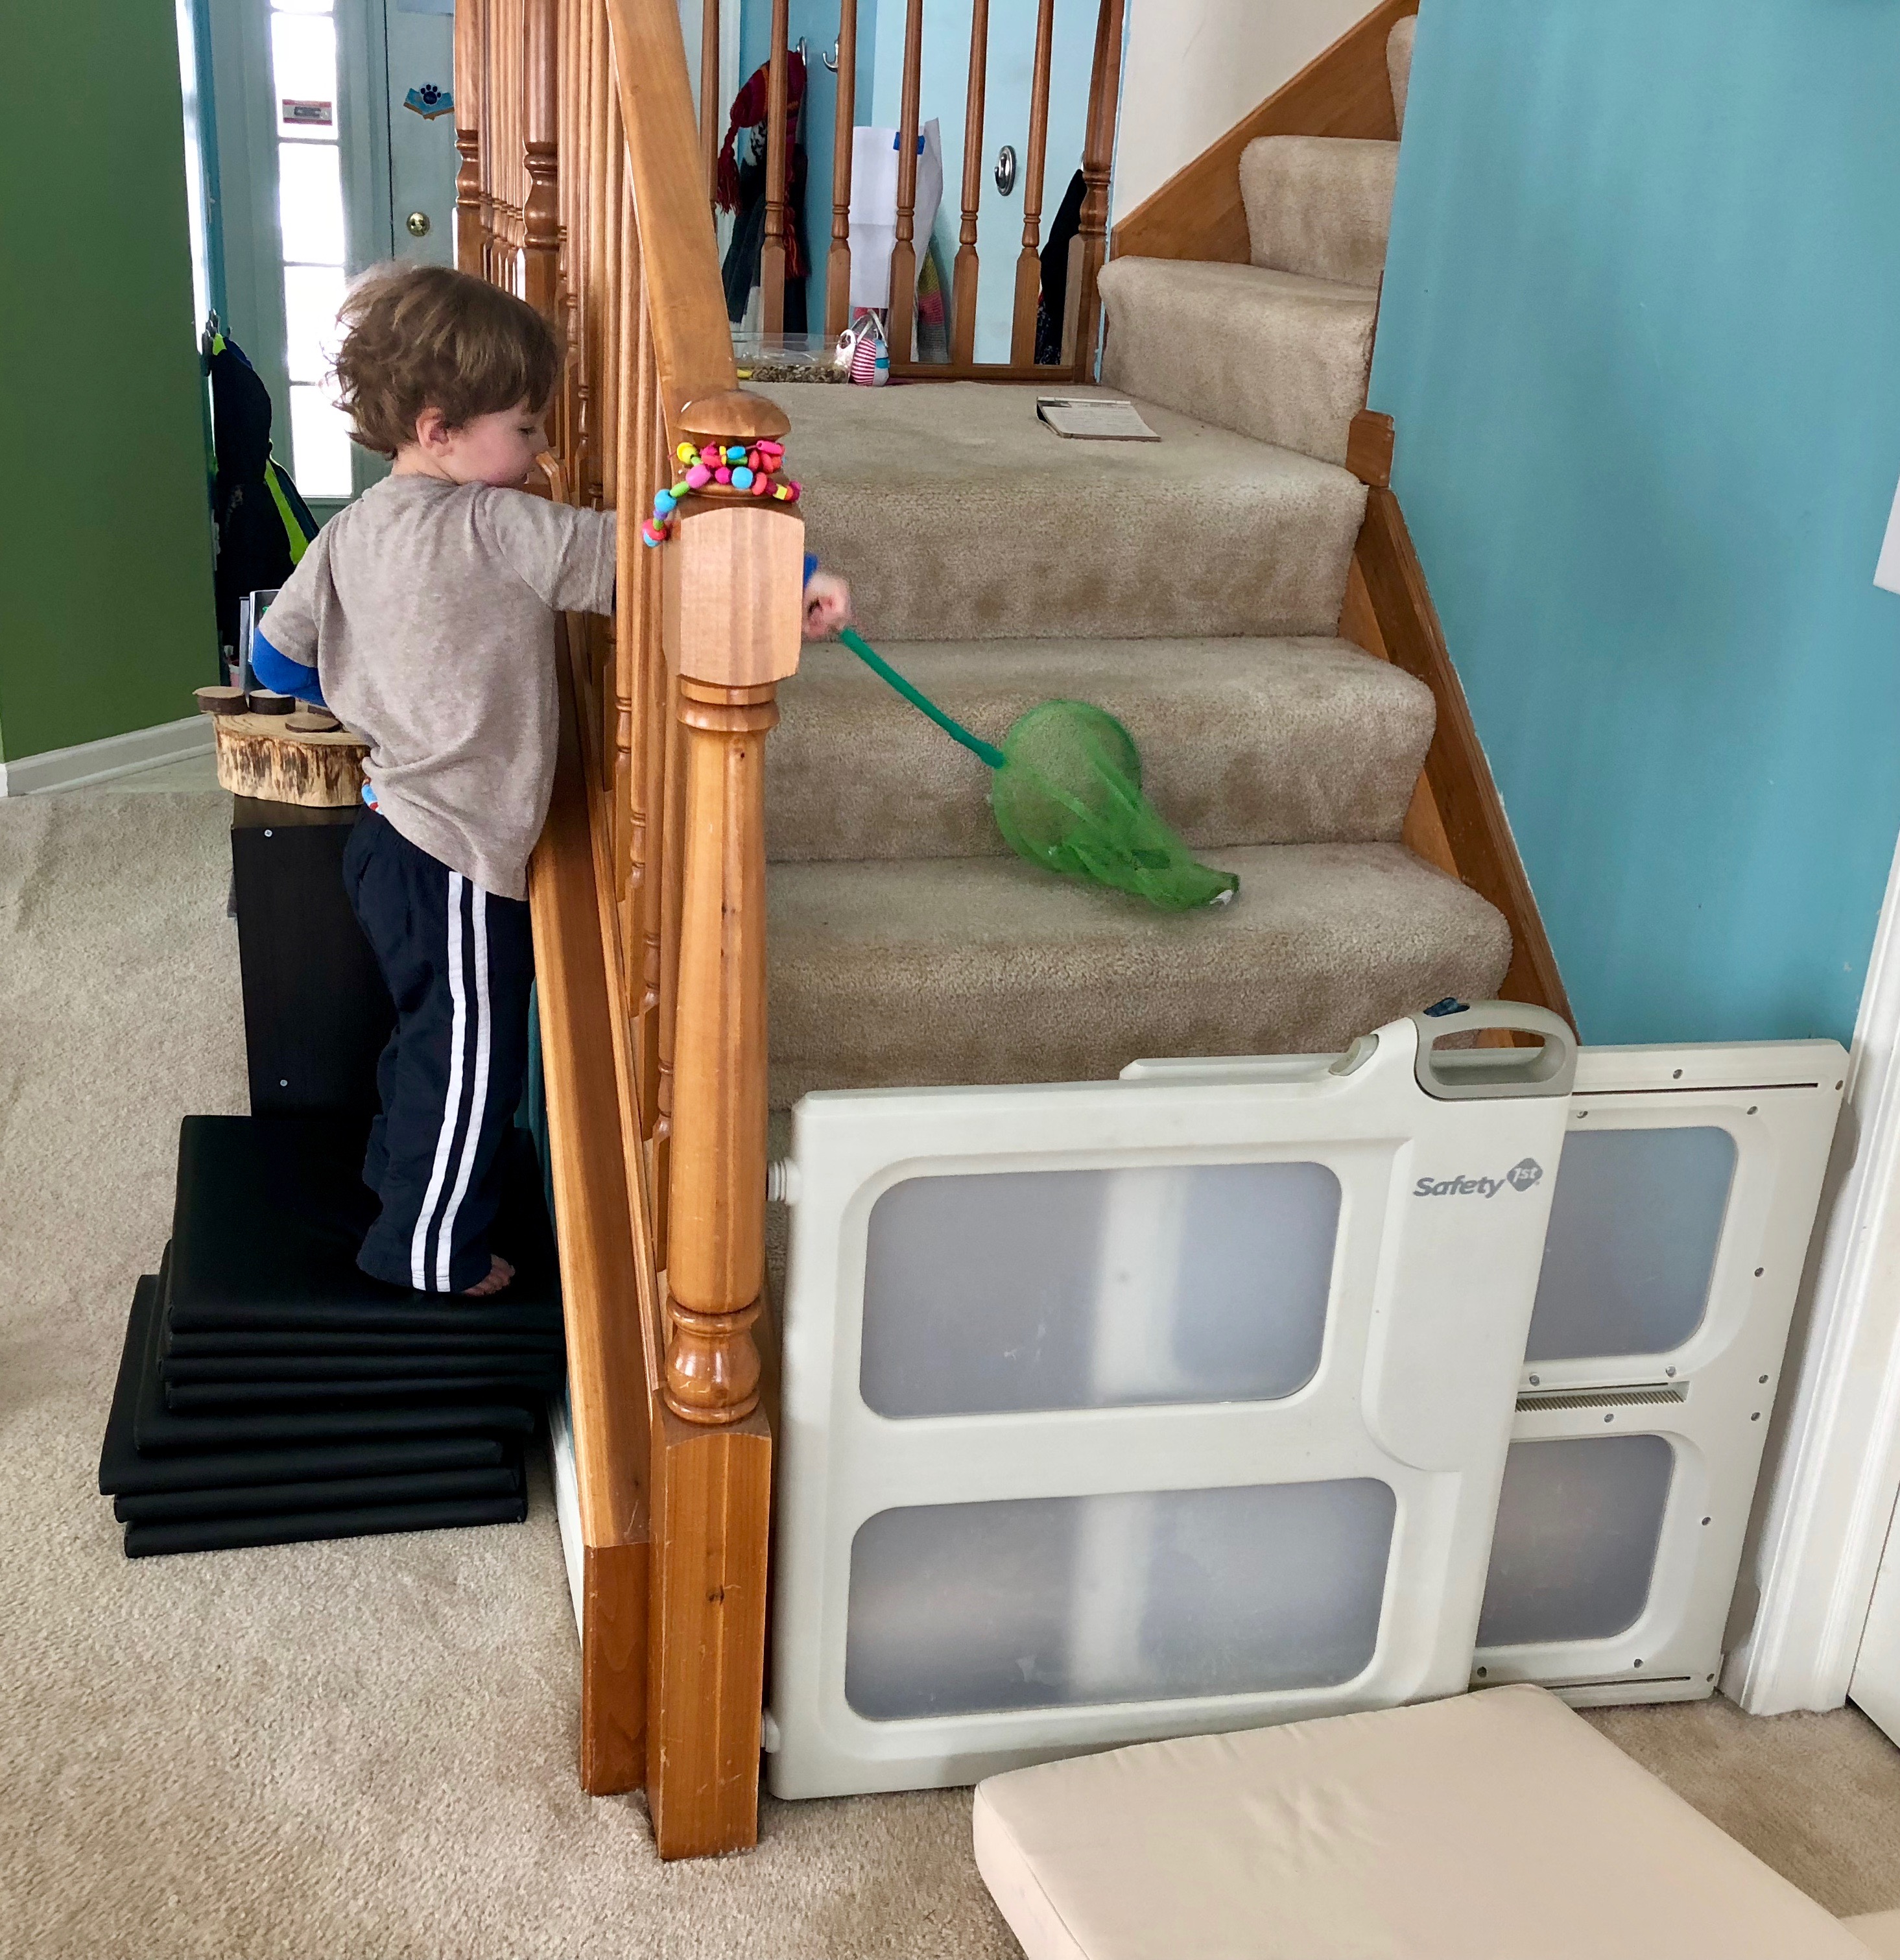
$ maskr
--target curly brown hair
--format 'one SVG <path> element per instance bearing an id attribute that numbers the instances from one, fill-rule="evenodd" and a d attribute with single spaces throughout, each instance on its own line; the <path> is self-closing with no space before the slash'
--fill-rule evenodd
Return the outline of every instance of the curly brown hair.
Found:
<path id="1" fill-rule="evenodd" d="M 415 440 L 417 419 L 426 408 L 437 408 L 450 428 L 525 403 L 538 413 L 551 400 L 565 355 L 555 329 L 532 307 L 488 282 L 444 266 L 396 264 L 375 269 L 353 286 L 338 315 L 346 330 L 335 365 L 341 406 L 351 416 L 357 443 L 387 457 Z"/>

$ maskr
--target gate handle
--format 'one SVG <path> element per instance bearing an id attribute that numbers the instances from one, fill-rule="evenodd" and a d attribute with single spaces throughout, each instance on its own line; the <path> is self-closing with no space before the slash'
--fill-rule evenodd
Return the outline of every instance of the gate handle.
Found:
<path id="1" fill-rule="evenodd" d="M 1551 1010 L 1522 1003 L 1495 1001 L 1467 1004 L 1454 1000 L 1409 1017 L 1419 1035 L 1415 1073 L 1420 1089 L 1438 1100 L 1454 1100 L 1532 1096 L 1567 1096 L 1572 1091 L 1577 1067 L 1578 1042 L 1570 1025 Z M 1530 1033 L 1541 1037 L 1542 1046 L 1440 1050 L 1433 1044 L 1450 1034 L 1467 1034 L 1491 1028 Z"/>

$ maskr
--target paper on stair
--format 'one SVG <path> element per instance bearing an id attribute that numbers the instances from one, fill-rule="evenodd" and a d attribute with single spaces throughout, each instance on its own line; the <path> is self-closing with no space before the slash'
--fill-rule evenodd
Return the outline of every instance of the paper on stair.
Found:
<path id="1" fill-rule="evenodd" d="M 1076 398 L 1040 396 L 1036 402 L 1038 417 L 1061 437 L 1076 438 L 1107 440 L 1158 441 L 1161 438 L 1146 424 L 1130 401 L 1094 397 Z"/>

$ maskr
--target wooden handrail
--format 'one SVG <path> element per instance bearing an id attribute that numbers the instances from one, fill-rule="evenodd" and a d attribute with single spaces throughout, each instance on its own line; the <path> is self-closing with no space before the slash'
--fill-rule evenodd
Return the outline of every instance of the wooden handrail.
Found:
<path id="1" fill-rule="evenodd" d="M 661 404 L 669 434 L 680 427 L 680 412 L 688 402 L 736 390 L 737 380 L 712 217 L 696 163 L 700 153 L 690 81 L 677 8 L 653 0 L 604 0 L 640 231 Z"/>
<path id="2" fill-rule="evenodd" d="M 673 447 L 783 436 L 789 421 L 772 402 L 737 392 L 705 173 L 716 107 L 717 0 L 707 0 L 709 108 L 699 127 L 672 0 L 463 0 L 458 14 L 458 260 L 526 298 L 565 329 L 570 364 L 551 415 L 545 494 L 618 510 L 615 618 L 564 621 L 561 746 L 554 801 L 531 875 L 582 1542 L 582 1780 L 596 1793 L 645 1787 L 659 1847 L 666 1857 L 736 1849 L 755 1836 L 771 1432 L 756 1400 L 764 1178 L 764 835 L 760 753 L 775 679 L 796 663 L 803 526 L 786 504 L 685 499 L 665 551 L 642 543 L 640 520 L 679 470 Z M 669 670 L 663 584 L 669 574 L 698 581 L 698 597 Z"/>

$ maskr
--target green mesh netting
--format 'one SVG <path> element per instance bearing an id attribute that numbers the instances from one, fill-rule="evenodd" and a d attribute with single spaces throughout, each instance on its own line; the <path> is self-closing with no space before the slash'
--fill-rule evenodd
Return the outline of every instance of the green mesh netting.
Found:
<path id="1" fill-rule="evenodd" d="M 840 637 L 854 654 L 993 771 L 990 799 L 1000 833 L 1018 855 L 1053 872 L 1090 880 L 1145 900 L 1161 909 L 1179 912 L 1227 902 L 1238 892 L 1238 878 L 1198 863 L 1151 806 L 1142 791 L 1139 752 L 1125 727 L 1102 709 L 1086 703 L 1060 700 L 1045 702 L 1018 718 L 998 749 L 962 727 L 881 658 L 854 631 L 847 628 Z"/>

